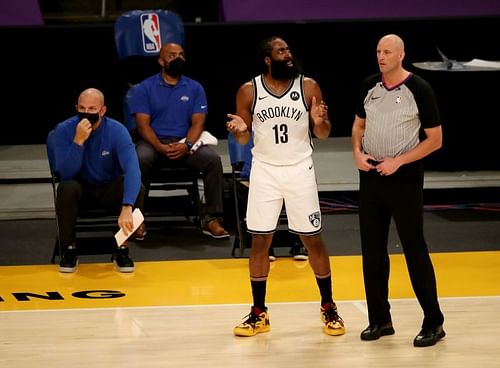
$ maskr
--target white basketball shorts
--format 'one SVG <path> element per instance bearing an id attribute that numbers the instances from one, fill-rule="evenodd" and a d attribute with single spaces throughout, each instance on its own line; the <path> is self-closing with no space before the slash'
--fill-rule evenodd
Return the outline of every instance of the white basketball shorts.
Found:
<path id="1" fill-rule="evenodd" d="M 275 166 L 253 159 L 249 183 L 249 193 L 247 209 L 247 228 L 250 233 L 261 234 L 270 234 L 276 230 L 283 203 L 285 204 L 289 231 L 299 234 L 308 235 L 313 235 L 321 232 L 321 216 L 316 179 L 312 158 L 308 158 L 296 164 L 284 166 Z"/>

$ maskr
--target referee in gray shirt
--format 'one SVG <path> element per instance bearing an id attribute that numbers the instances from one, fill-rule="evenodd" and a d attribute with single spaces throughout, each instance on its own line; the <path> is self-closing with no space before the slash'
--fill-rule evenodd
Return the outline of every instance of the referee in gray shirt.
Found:
<path id="1" fill-rule="evenodd" d="M 382 336 L 394 334 L 388 298 L 388 287 L 390 263 L 387 246 L 391 216 L 394 219 L 402 245 L 413 288 L 424 314 L 421 330 L 412 343 L 417 347 L 431 346 L 446 335 L 443 329 L 444 317 L 439 307 L 435 274 L 423 232 L 423 189 L 424 173 L 421 160 L 442 146 L 442 133 L 439 112 L 433 90 L 426 81 L 404 69 L 402 63 L 405 55 L 403 41 L 398 35 L 390 34 L 381 38 L 377 46 L 377 57 L 380 73 L 366 78 L 362 86 L 352 130 L 352 140 L 354 159 L 360 175 L 360 208 L 359 213 L 365 290 L 368 312 L 369 326 L 360 334 L 361 340 L 377 340 Z"/>

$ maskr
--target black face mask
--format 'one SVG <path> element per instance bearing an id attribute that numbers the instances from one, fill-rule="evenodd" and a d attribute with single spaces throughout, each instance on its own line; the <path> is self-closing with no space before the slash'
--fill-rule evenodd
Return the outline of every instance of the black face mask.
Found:
<path id="1" fill-rule="evenodd" d="M 176 78 L 180 77 L 183 73 L 184 66 L 185 62 L 185 60 L 179 57 L 178 58 L 171 60 L 164 68 L 165 73 L 172 77 Z"/>
<path id="2" fill-rule="evenodd" d="M 97 123 L 98 122 L 100 118 L 99 113 L 95 113 L 79 112 L 78 115 L 80 120 L 84 119 L 85 118 L 89 120 L 89 121 L 92 125 Z"/>
<path id="3" fill-rule="evenodd" d="M 288 80 L 293 79 L 297 77 L 299 73 L 299 68 L 298 68 L 295 60 L 293 60 L 293 66 L 288 66 L 285 60 L 281 61 L 271 60 L 271 75 L 274 79 L 279 80 Z"/>

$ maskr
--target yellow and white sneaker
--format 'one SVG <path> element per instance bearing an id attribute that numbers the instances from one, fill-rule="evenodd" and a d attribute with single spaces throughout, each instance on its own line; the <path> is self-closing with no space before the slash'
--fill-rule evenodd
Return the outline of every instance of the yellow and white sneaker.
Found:
<path id="1" fill-rule="evenodd" d="M 253 336 L 259 333 L 270 332 L 270 327 L 269 316 L 267 311 L 267 307 L 264 311 L 260 311 L 257 307 L 252 307 L 250 314 L 244 317 L 246 320 L 239 325 L 235 327 L 233 331 L 236 336 L 243 336 L 248 337 Z"/>
<path id="2" fill-rule="evenodd" d="M 328 303 L 321 307 L 320 310 L 321 321 L 324 323 L 323 331 L 327 334 L 333 336 L 339 336 L 345 334 L 346 331 L 344 326 L 344 322 L 337 312 L 337 308 L 335 304 Z"/>

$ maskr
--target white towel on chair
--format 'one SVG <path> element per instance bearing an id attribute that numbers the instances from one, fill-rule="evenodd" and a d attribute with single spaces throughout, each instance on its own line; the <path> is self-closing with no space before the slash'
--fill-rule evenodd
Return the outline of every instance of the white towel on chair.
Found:
<path id="1" fill-rule="evenodd" d="M 205 145 L 212 145 L 217 146 L 218 142 L 217 138 L 213 136 L 210 132 L 206 131 L 203 131 L 199 138 L 193 145 L 191 149 L 191 152 L 195 152 L 200 146 Z M 180 143 L 184 143 L 186 140 L 186 138 L 184 138 L 179 141 Z"/>

